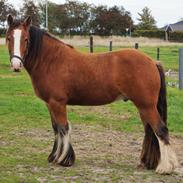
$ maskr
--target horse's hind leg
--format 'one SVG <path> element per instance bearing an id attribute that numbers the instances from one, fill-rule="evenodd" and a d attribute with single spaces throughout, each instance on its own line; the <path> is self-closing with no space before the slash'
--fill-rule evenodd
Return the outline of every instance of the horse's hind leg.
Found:
<path id="1" fill-rule="evenodd" d="M 155 135 L 150 125 L 148 124 L 144 124 L 144 128 L 145 134 L 142 148 L 141 157 L 141 162 L 140 166 L 142 167 L 146 167 L 148 169 L 155 169 L 158 164 L 158 162 L 160 158 L 160 152 L 159 147 L 158 140 Z"/>
<path id="2" fill-rule="evenodd" d="M 51 153 L 48 158 L 49 163 L 50 162 L 53 162 L 60 165 L 65 166 L 72 166 L 75 160 L 75 154 L 71 144 L 70 143 L 70 129 L 71 131 L 68 121 L 67 123 L 66 110 L 66 106 L 59 103 L 55 101 L 53 101 L 49 103 L 48 107 L 51 114 L 52 121 L 52 125 L 55 133 L 55 140 L 53 148 Z"/>
<path id="3" fill-rule="evenodd" d="M 165 124 L 161 119 L 156 107 L 154 107 L 150 108 L 140 109 L 140 114 L 141 118 L 145 125 L 145 134 L 142 153 L 141 156 L 141 163 L 149 169 L 155 169 L 156 167 L 156 172 L 162 174 L 167 174 L 171 173 L 178 164 L 175 154 L 171 148 L 169 141 L 168 129 Z"/>

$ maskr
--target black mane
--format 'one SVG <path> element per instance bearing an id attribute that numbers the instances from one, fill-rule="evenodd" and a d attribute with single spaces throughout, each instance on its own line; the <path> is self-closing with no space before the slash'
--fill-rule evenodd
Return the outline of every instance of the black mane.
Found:
<path id="1" fill-rule="evenodd" d="M 33 61 L 34 60 L 36 59 L 38 55 L 41 50 L 42 47 L 43 37 L 45 35 L 51 38 L 60 43 L 70 47 L 70 48 L 74 48 L 70 45 L 66 44 L 50 34 L 44 30 L 39 28 L 35 26 L 31 26 L 29 30 L 30 38 L 29 42 L 29 46 L 26 58 L 24 59 L 26 60 L 28 59 Z"/>
<path id="2" fill-rule="evenodd" d="M 42 47 L 42 44 L 43 36 L 45 33 L 45 31 L 37 27 L 33 26 L 31 26 L 29 30 L 30 39 L 29 40 L 29 45 L 27 55 L 25 59 L 26 61 L 27 59 L 27 58 L 31 60 L 35 60 L 39 53 Z"/>

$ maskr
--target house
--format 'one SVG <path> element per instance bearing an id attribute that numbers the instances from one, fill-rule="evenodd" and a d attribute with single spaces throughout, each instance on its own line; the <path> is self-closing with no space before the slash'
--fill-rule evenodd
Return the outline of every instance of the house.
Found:
<path id="1" fill-rule="evenodd" d="M 181 21 L 180 21 L 176 23 L 167 25 L 162 28 L 161 29 L 166 31 L 167 32 L 173 31 L 171 32 L 176 31 L 183 31 L 183 20 Z"/>
<path id="2" fill-rule="evenodd" d="M 180 21 L 176 23 L 173 24 L 169 24 L 161 28 L 161 30 L 164 30 L 165 32 L 165 40 L 169 40 L 170 36 L 170 32 L 179 31 L 183 31 L 183 20 L 181 21 Z"/>

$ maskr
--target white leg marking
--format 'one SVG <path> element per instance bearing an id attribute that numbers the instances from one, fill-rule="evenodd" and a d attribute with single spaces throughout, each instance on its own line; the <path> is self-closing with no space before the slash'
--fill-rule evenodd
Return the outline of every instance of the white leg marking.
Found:
<path id="1" fill-rule="evenodd" d="M 55 153 L 54 154 L 55 158 L 54 162 L 58 159 L 60 150 L 61 148 L 62 140 L 60 134 L 58 133 L 55 138 L 57 139 L 57 149 Z"/>
<path id="2" fill-rule="evenodd" d="M 14 55 L 16 55 L 20 57 L 21 56 L 20 53 L 20 43 L 22 31 L 19 29 L 15 29 L 14 32 L 14 36 L 13 34 L 14 38 Z"/>
<path id="3" fill-rule="evenodd" d="M 159 163 L 156 169 L 156 172 L 160 174 L 168 174 L 172 173 L 175 168 L 178 167 L 178 163 L 177 158 L 174 152 L 169 144 L 164 144 L 164 143 L 160 138 L 156 136 L 158 140 L 160 148 L 160 158 Z"/>
<path id="4" fill-rule="evenodd" d="M 70 124 L 69 123 L 69 128 L 68 132 L 64 135 L 65 134 L 61 134 L 64 136 L 62 138 L 60 133 L 58 133 L 56 137 L 58 141 L 57 145 L 57 149 L 54 155 L 56 156 L 54 162 L 58 162 L 59 163 L 64 159 L 67 154 L 69 147 L 69 143 L 71 128 Z M 60 157 L 59 158 L 61 147 L 63 145 L 62 153 Z"/>
<path id="5" fill-rule="evenodd" d="M 67 133 L 63 138 L 63 142 L 62 140 L 63 144 L 63 148 L 62 153 L 58 160 L 58 164 L 59 163 L 64 159 L 67 154 L 69 147 L 69 134 Z"/>

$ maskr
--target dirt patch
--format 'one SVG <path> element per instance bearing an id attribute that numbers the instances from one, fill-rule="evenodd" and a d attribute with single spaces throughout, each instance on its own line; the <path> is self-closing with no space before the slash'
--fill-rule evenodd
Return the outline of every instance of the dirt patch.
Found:
<path id="1" fill-rule="evenodd" d="M 162 176 L 157 174 L 153 171 L 145 170 L 140 170 L 136 168 L 137 164 L 139 163 L 139 159 L 143 137 L 144 133 L 128 133 L 105 129 L 100 126 L 77 125 L 73 125 L 72 130 L 72 143 L 75 150 L 77 159 L 75 165 L 69 168 L 65 168 L 50 164 L 45 167 L 37 166 L 27 166 L 17 165 L 16 169 L 20 172 L 21 177 L 24 177 L 22 172 L 27 171 L 35 175 L 36 179 L 41 182 L 53 182 L 62 180 L 64 182 L 122 182 L 129 183 L 133 182 L 146 183 L 159 183 L 164 182 L 168 183 L 177 182 L 183 182 L 183 158 L 182 154 L 183 146 L 183 137 L 178 135 L 171 135 L 171 142 L 177 154 L 181 166 L 171 175 Z M 53 132 L 49 130 L 31 130 L 28 132 L 24 131 L 19 134 L 21 136 L 26 136 L 36 142 L 45 140 L 47 143 L 48 147 L 41 149 L 37 148 L 33 149 L 39 151 L 48 155 L 52 147 L 51 142 L 54 139 Z"/>

